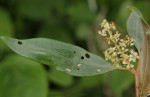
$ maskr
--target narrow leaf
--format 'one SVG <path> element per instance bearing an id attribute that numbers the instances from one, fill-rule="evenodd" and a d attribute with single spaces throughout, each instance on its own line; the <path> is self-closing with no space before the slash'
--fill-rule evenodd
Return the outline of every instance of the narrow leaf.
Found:
<path id="1" fill-rule="evenodd" d="M 127 21 L 127 29 L 130 36 L 134 38 L 135 42 L 135 45 L 139 52 L 140 52 L 140 50 L 142 46 L 144 35 L 144 31 L 141 20 L 140 16 L 139 16 L 134 12 L 132 12 L 129 17 Z"/>
<path id="2" fill-rule="evenodd" d="M 44 64 L 49 64 L 55 66 L 57 70 L 63 71 L 69 74 L 77 76 L 89 76 L 103 73 L 116 69 L 116 67 L 107 62 L 103 59 L 102 58 L 87 51 L 79 47 L 65 43 L 49 39 L 41 38 L 28 39 L 24 40 L 20 40 L 12 38 L 6 37 L 1 37 L 4 42 L 14 51 L 20 55 L 26 57 Z"/>

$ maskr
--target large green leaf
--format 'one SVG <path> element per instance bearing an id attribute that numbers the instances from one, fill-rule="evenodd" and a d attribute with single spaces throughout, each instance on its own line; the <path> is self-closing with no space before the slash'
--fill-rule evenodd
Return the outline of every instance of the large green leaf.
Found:
<path id="1" fill-rule="evenodd" d="M 28 59 L 21 57 L 20 57 L 17 55 L 10 55 L 10 56 L 6 58 L 3 62 L 0 63 L 0 97 L 47 97 L 48 91 L 48 84 L 46 74 L 43 67 L 39 64 L 38 63 Z"/>
<path id="2" fill-rule="evenodd" d="M 102 58 L 87 51 L 79 47 L 65 43 L 54 40 L 42 38 L 36 38 L 32 39 L 20 40 L 12 38 L 6 37 L 1 37 L 8 46 L 14 51 L 20 55 L 34 60 L 44 64 L 53 64 L 57 69 L 58 70 L 63 71 L 72 75 L 79 76 L 89 76 L 103 73 L 116 69 L 116 67 L 107 62 L 103 59 Z"/>

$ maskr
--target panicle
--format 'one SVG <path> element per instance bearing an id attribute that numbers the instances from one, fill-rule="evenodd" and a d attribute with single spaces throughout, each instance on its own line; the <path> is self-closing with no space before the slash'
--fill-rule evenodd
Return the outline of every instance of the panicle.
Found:
<path id="1" fill-rule="evenodd" d="M 102 30 L 97 32 L 99 33 L 99 34 L 105 38 L 107 42 L 110 46 L 104 53 L 105 57 L 106 60 L 111 61 L 112 64 L 117 67 L 130 69 L 134 68 L 133 62 L 136 62 L 137 59 L 139 59 L 139 54 L 135 51 L 132 49 L 129 50 L 130 45 L 131 46 L 135 46 L 134 45 L 135 40 L 131 37 L 127 35 L 126 36 L 125 38 L 121 39 L 120 36 L 121 34 L 116 30 L 116 26 L 115 26 L 114 22 L 109 23 L 105 18 L 100 25 L 101 25 Z"/>

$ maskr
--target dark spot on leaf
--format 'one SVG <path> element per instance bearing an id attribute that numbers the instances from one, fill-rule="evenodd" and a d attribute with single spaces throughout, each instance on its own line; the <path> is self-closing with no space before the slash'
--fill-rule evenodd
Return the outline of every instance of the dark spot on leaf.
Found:
<path id="1" fill-rule="evenodd" d="M 84 56 L 81 56 L 81 59 L 84 59 Z"/>
<path id="2" fill-rule="evenodd" d="M 49 71 L 51 69 L 49 65 L 44 64 L 44 69 L 45 67 L 46 71 Z"/>
<path id="3" fill-rule="evenodd" d="M 86 58 L 90 58 L 90 55 L 89 54 L 85 54 Z"/>
<path id="4" fill-rule="evenodd" d="M 19 43 L 17 44 L 22 45 L 22 42 L 20 41 L 17 42 Z"/>
<path id="5" fill-rule="evenodd" d="M 76 53 L 75 50 L 74 53 Z"/>

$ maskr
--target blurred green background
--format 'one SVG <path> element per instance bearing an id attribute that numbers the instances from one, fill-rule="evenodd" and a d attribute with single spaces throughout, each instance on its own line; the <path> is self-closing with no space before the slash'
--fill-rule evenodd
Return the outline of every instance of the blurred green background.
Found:
<path id="1" fill-rule="evenodd" d="M 130 11 L 127 7 L 130 6 L 134 6 L 138 8 L 141 12 L 146 20 L 146 21 L 150 22 L 150 1 L 148 0 L 0 0 L 0 36 L 7 36 L 16 38 L 21 39 L 33 38 L 38 37 L 50 38 L 77 45 L 94 53 L 103 56 L 102 53 L 107 47 L 106 43 L 102 39 L 97 33 L 98 30 L 100 30 L 100 22 L 105 18 L 109 21 L 114 21 L 118 29 L 123 35 L 127 34 L 126 27 L 126 21 L 129 15 Z M 134 77 L 129 72 L 121 71 L 112 71 L 105 74 L 88 77 L 79 77 L 71 76 L 55 70 L 55 69 L 44 64 L 42 65 L 25 58 L 19 56 L 12 51 L 0 40 L 0 97 L 134 97 Z"/>

